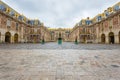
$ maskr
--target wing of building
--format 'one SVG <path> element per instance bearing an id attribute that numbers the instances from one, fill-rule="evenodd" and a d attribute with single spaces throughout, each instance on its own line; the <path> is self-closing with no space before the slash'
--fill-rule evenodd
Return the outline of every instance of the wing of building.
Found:
<path id="1" fill-rule="evenodd" d="M 79 42 L 84 43 L 120 43 L 120 2 L 118 2 L 118 3 L 111 7 L 110 7 L 102 13 L 97 15 L 93 18 L 90 19 L 89 17 L 86 19 L 79 20 L 81 21 L 77 23 L 73 29 L 70 34 L 71 41 L 75 41 L 76 37 L 77 38 Z"/>
<path id="2" fill-rule="evenodd" d="M 45 27 L 43 23 L 36 19 L 29 19 L 23 15 L 19 13 L 6 4 L 4 3 L 0 0 L 0 42 L 4 43 L 5 42 L 10 43 L 25 42 L 39 42 L 44 38 L 45 41 L 50 41 L 51 37 L 50 38 L 50 33 L 46 27 Z"/>

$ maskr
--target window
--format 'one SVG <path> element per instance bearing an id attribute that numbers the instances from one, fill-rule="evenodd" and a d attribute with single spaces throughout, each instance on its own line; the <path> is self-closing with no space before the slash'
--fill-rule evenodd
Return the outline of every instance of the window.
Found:
<path id="1" fill-rule="evenodd" d="M 104 30 L 104 24 L 102 22 L 102 28 L 101 28 L 103 32 Z"/>
<path id="2" fill-rule="evenodd" d="M 37 29 L 35 27 L 34 32 L 37 33 Z"/>
<path id="3" fill-rule="evenodd" d="M 113 19 L 113 25 L 114 25 L 118 24 L 118 17 L 116 15 Z"/>
<path id="4" fill-rule="evenodd" d="M 119 16 L 119 22 L 120 20 L 120 14 Z"/>
<path id="5" fill-rule="evenodd" d="M 16 23 L 16 30 L 18 30 L 19 25 L 20 24 Z"/>
<path id="6" fill-rule="evenodd" d="M 7 28 L 10 28 L 11 24 L 11 22 L 8 18 L 7 23 Z"/>
<path id="7" fill-rule="evenodd" d="M 112 26 L 112 19 L 109 20 L 109 25 Z"/>

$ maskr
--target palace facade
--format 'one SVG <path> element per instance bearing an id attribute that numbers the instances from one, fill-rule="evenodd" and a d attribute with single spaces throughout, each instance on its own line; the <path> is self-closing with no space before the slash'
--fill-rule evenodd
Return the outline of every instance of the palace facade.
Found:
<path id="1" fill-rule="evenodd" d="M 83 19 L 79 22 L 71 29 L 67 28 L 69 29 L 58 28 L 56 29 L 48 28 L 41 22 L 37 19 L 30 19 L 19 13 L 10 7 L 6 4 L 4 2 L 0 1 L 0 43 L 11 43 L 26 42 L 30 42 L 34 43 L 40 42 L 44 39 L 47 42 L 53 41 L 57 41 L 60 37 L 63 41 L 70 41 L 72 42 L 76 40 L 81 43 L 120 43 L 120 2 L 111 7 L 110 7 L 102 13 L 99 14 L 92 18 L 87 17 L 87 19 Z"/>
<path id="2" fill-rule="evenodd" d="M 78 41 L 82 43 L 111 43 L 109 44 L 114 43 L 120 43 L 120 2 L 116 4 L 114 6 L 110 7 L 102 13 L 97 15 L 93 18 L 91 19 L 88 17 L 87 19 L 83 19 L 78 23 L 77 23 L 70 34 L 71 41 L 75 41 L 76 37 Z"/>
<path id="3" fill-rule="evenodd" d="M 0 2 L 0 42 L 2 43 L 6 42 L 7 43 L 11 43 L 26 42 L 39 42 L 43 39 L 47 41 L 50 41 L 51 37 L 50 38 L 50 33 L 46 27 L 45 27 L 43 23 L 36 19 L 29 19 L 23 15 L 22 15 L 10 7 L 6 4 L 1 1 Z"/>
<path id="4" fill-rule="evenodd" d="M 56 28 L 58 29 L 53 28 L 49 28 L 49 30 L 51 34 L 51 41 L 56 41 L 60 38 L 62 38 L 63 41 L 70 41 L 69 35 L 71 31 L 71 29 L 69 28 L 64 28 L 66 29 L 60 28 Z"/>

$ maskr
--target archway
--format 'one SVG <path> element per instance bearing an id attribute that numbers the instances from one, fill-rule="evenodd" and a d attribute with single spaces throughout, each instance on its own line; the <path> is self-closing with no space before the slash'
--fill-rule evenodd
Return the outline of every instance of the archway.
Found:
<path id="1" fill-rule="evenodd" d="M 14 43 L 18 43 L 18 35 L 17 32 L 14 36 Z"/>
<path id="2" fill-rule="evenodd" d="M 114 38 L 114 34 L 115 33 L 111 32 L 109 34 L 109 43 L 115 44 L 114 43 L 115 39 Z"/>
<path id="3" fill-rule="evenodd" d="M 11 41 L 11 33 L 10 32 L 6 32 L 5 35 L 5 42 L 10 43 Z"/>
<path id="4" fill-rule="evenodd" d="M 120 42 L 120 30 L 118 35 L 119 37 L 119 44 Z"/>
<path id="5" fill-rule="evenodd" d="M 105 43 L 106 38 L 105 40 L 105 34 L 102 34 L 101 37 L 101 43 Z"/>

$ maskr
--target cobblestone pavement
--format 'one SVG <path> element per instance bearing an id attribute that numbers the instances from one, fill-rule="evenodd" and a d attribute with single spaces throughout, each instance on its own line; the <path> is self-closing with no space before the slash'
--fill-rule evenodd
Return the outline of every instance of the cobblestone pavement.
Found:
<path id="1" fill-rule="evenodd" d="M 59 45 L 58 46 L 57 42 L 50 42 L 52 43 L 47 43 L 43 45 L 39 43 L 35 44 L 34 42 L 34 44 L 32 43 L 26 44 L 28 43 L 22 44 L 0 44 L 0 49 L 30 49 L 28 50 L 35 49 L 55 49 L 53 50 L 58 49 L 72 49 L 87 50 L 113 50 L 114 49 L 119 50 L 120 48 L 120 44 L 79 44 L 77 45 L 73 43 L 69 42 L 63 42 L 63 44 Z"/>
<path id="2" fill-rule="evenodd" d="M 85 50 L 80 48 L 80 50 L 76 49 L 68 49 L 69 45 L 75 45 L 70 43 L 63 44 L 68 48 L 65 49 L 61 48 L 59 49 L 61 50 L 52 48 L 48 49 L 49 48 L 43 49 L 29 49 L 24 47 L 24 48 L 15 48 L 13 44 L 11 46 L 9 50 L 9 48 L 5 46 L 0 49 L 0 80 L 120 80 L 120 51 L 118 47 L 120 46 L 116 45 L 112 45 L 114 46 L 118 46 L 117 49 L 113 48 L 112 50 L 107 50 L 110 48 L 107 48 L 104 50 L 98 48 L 95 50 Z M 36 48 L 38 44 L 33 44 L 34 45 L 31 47 L 35 47 Z M 62 45 L 56 45 L 54 42 L 55 47 L 62 46 Z M 52 44 L 54 43 L 47 44 L 43 45 L 43 46 Z M 21 44 L 15 44 L 17 45 L 24 46 Z M 92 47 L 96 45 L 93 45 L 91 44 L 91 48 Z M 32 45 L 32 44 L 27 44 L 27 46 L 30 45 Z M 107 45 L 101 45 L 104 46 L 109 46 Z M 3 49 L 5 47 L 8 49 Z M 76 45 L 78 46 L 80 46 L 81 45 Z M 88 45 L 89 47 L 90 45 L 90 44 Z"/>

